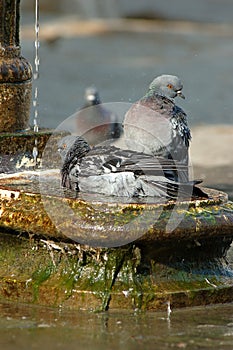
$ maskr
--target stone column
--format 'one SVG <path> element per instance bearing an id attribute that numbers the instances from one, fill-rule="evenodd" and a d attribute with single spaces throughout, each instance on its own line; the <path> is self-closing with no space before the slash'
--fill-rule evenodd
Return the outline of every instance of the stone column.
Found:
<path id="1" fill-rule="evenodd" d="M 20 42 L 19 37 L 20 5 L 20 0 L 0 0 L 0 132 L 10 132 L 23 131 L 29 127 L 30 108 L 31 104 L 32 86 L 32 68 L 29 62 L 21 56 Z"/>

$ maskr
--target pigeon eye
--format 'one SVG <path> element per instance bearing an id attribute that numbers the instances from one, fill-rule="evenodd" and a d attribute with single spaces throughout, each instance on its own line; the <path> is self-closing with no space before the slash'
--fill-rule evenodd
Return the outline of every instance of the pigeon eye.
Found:
<path id="1" fill-rule="evenodd" d="M 167 87 L 171 89 L 173 88 L 173 85 L 172 84 L 168 84 Z"/>

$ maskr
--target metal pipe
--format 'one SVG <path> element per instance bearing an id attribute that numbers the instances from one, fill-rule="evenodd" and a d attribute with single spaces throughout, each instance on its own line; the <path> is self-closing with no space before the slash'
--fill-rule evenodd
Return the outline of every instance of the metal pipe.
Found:
<path id="1" fill-rule="evenodd" d="M 20 0 L 0 0 L 0 132 L 12 132 L 26 130 L 29 126 L 29 121 L 31 101 L 32 85 L 32 68 L 29 62 L 21 56 L 20 42 L 19 37 L 20 15 Z"/>

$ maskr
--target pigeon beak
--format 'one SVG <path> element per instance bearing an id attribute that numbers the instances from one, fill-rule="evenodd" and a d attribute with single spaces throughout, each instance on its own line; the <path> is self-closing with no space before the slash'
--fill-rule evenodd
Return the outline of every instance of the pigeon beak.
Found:
<path id="1" fill-rule="evenodd" d="M 177 92 L 177 96 L 182 97 L 180 98 L 185 99 L 185 97 L 181 91 L 182 90 L 178 90 Z"/>

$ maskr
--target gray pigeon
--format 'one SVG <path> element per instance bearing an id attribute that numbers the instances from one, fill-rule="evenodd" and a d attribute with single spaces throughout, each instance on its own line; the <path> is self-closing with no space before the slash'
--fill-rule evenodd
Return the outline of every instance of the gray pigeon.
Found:
<path id="1" fill-rule="evenodd" d="M 96 88 L 92 86 L 86 89 L 85 94 L 85 103 L 81 110 L 77 112 L 76 121 L 76 126 L 78 135 L 85 137 L 89 144 L 96 145 L 107 140 L 112 139 L 116 139 L 120 137 L 122 132 L 122 125 L 118 121 L 117 115 L 105 107 L 101 102 L 99 94 Z"/>
<path id="2" fill-rule="evenodd" d="M 96 105 L 101 104 L 101 102 L 99 94 L 97 90 L 94 86 L 92 86 L 87 88 L 86 87 L 85 94 L 85 103 L 82 109 Z"/>
<path id="3" fill-rule="evenodd" d="M 81 137 L 67 136 L 60 140 L 59 145 L 59 151 L 63 160 L 63 164 L 61 170 L 62 186 L 79 192 L 104 194 L 109 196 L 134 197 L 154 197 L 165 199 L 176 199 L 178 195 L 188 199 L 192 196 L 198 198 L 207 196 L 197 185 L 198 181 L 192 181 L 180 183 L 170 178 L 166 177 L 166 171 L 176 173 L 179 166 L 183 171 L 186 166 L 176 163 L 171 159 L 165 159 L 161 157 L 156 157 L 135 151 L 127 150 L 123 150 L 114 146 L 97 146 L 91 149 L 86 140 Z"/>
<path id="4" fill-rule="evenodd" d="M 188 153 L 191 136 L 190 130 L 187 123 L 187 117 L 184 111 L 174 103 L 174 98 L 178 96 L 184 98 L 182 91 L 183 85 L 178 77 L 171 75 L 163 75 L 154 79 L 150 85 L 147 94 L 133 105 L 126 114 L 123 122 L 125 143 L 130 149 L 169 159 L 176 161 L 185 166 L 185 170 L 180 171 L 175 181 L 187 182 L 189 179 L 188 171 L 189 157 Z"/>

